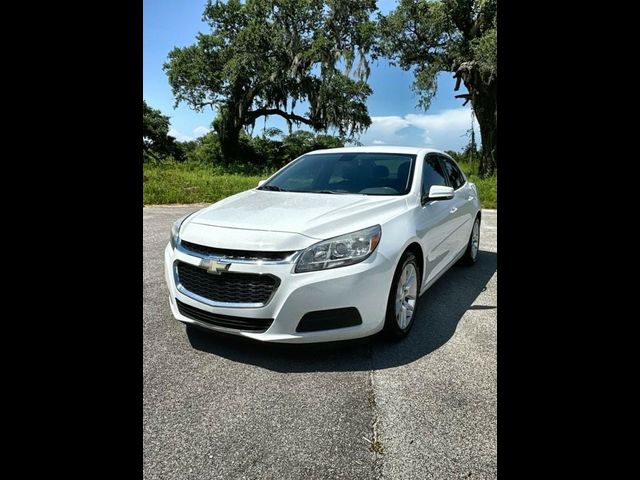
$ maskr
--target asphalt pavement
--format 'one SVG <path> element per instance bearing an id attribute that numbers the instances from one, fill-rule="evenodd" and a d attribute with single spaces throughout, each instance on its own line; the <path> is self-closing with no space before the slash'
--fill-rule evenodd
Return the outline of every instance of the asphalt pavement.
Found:
<path id="1" fill-rule="evenodd" d="M 143 208 L 144 263 L 143 379 L 143 457 L 144 479 L 492 479 L 497 477 L 496 431 L 497 385 L 496 354 L 497 210 L 483 210 L 479 259 L 473 267 L 453 267 L 421 297 L 419 313 L 409 338 L 392 344 L 379 337 L 331 344 L 291 345 L 262 344 L 227 335 L 211 334 L 187 327 L 172 318 L 163 271 L 163 255 L 173 220 L 204 205 L 150 206 Z"/>

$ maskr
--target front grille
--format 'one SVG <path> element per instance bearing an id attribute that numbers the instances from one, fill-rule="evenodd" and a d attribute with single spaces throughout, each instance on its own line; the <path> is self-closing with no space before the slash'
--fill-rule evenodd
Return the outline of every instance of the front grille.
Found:
<path id="1" fill-rule="evenodd" d="M 279 279 L 271 275 L 227 272 L 217 275 L 208 273 L 206 270 L 193 265 L 182 262 L 177 262 L 177 268 L 178 282 L 187 290 L 207 299 L 217 302 L 230 303 L 249 303 L 266 304 L 279 284 Z"/>
<path id="2" fill-rule="evenodd" d="M 272 323 L 274 319 L 254 318 L 246 318 L 215 314 L 198 309 L 182 302 L 176 299 L 178 309 L 181 314 L 189 318 L 220 327 L 242 330 L 246 330 L 258 333 L 262 333 L 268 329 Z"/>
<path id="3" fill-rule="evenodd" d="M 232 262 L 234 260 L 255 261 L 261 260 L 266 261 L 274 261 L 283 260 L 296 252 L 294 251 L 285 251 L 279 252 L 259 251 L 237 250 L 215 248 L 197 244 L 182 240 L 181 245 L 185 250 L 202 255 L 220 257 L 225 257 Z"/>

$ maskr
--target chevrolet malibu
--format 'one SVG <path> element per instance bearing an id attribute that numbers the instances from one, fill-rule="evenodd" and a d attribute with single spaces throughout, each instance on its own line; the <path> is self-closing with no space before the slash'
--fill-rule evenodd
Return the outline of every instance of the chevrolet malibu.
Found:
<path id="1" fill-rule="evenodd" d="M 371 335 L 383 330 L 396 340 L 407 335 L 417 318 L 418 298 L 455 263 L 474 264 L 478 256 L 481 214 L 477 190 L 449 155 L 433 149 L 398 147 L 357 147 L 314 151 L 297 158 L 254 189 L 239 193 L 177 220 L 171 230 L 170 242 L 165 249 L 165 274 L 170 293 L 170 306 L 177 321 L 263 341 L 297 343 L 343 340 Z"/>

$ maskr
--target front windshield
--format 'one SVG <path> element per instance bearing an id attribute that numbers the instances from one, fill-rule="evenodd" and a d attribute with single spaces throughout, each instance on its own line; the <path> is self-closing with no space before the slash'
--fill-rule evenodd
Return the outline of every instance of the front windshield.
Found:
<path id="1" fill-rule="evenodd" d="M 303 155 L 258 189 L 264 190 L 317 193 L 340 194 L 388 195 L 403 195 L 409 192 L 416 155 L 389 153 L 328 153 Z"/>

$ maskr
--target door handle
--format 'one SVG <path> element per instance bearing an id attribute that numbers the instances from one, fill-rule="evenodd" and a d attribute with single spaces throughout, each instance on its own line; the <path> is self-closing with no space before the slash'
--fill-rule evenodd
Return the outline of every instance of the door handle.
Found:
<path id="1" fill-rule="evenodd" d="M 473 201 L 475 197 L 471 195 L 469 195 L 467 199 L 467 201 Z"/>
<path id="2" fill-rule="evenodd" d="M 457 207 L 453 207 L 450 211 L 450 213 L 455 213 L 458 209 Z"/>

